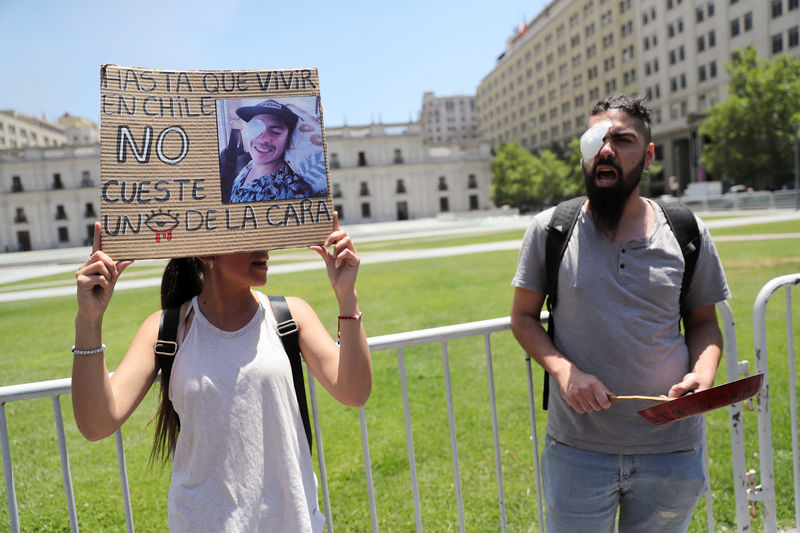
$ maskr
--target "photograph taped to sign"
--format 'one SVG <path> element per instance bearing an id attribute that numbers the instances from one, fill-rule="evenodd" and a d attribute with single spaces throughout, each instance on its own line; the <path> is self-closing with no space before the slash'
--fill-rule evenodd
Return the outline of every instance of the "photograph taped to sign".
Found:
<path id="1" fill-rule="evenodd" d="M 103 249 L 116 259 L 170 258 L 269 249 L 303 247 L 322 243 L 333 228 L 333 213 L 322 109 L 316 68 L 254 71 L 172 71 L 104 65 L 101 69 L 101 221 Z"/>

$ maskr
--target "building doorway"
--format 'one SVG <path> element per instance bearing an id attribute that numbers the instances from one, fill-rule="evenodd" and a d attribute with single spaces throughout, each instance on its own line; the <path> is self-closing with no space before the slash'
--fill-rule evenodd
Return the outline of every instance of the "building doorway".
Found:
<path id="1" fill-rule="evenodd" d="M 30 235 L 29 231 L 18 231 L 17 233 L 18 247 L 19 251 L 29 251 L 32 249 Z"/>
<path id="2" fill-rule="evenodd" d="M 409 215 L 408 210 L 408 205 L 406 201 L 400 201 L 396 203 L 397 215 L 397 220 L 408 220 Z"/>

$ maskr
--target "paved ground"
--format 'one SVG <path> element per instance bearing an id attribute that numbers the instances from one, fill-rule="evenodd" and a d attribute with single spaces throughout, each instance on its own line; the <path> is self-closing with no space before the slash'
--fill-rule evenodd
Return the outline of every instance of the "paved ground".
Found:
<path id="1" fill-rule="evenodd" d="M 441 218 L 411 221 L 378 223 L 348 226 L 344 227 L 357 242 L 380 241 L 437 235 L 453 235 L 514 229 L 523 230 L 529 223 L 531 216 L 505 215 L 487 217 Z M 16 253 L 0 254 L 0 284 L 76 270 L 92 250 L 88 247 L 79 247 Z M 519 249 L 520 239 L 479 244 L 415 250 L 362 252 L 362 264 L 366 264 L 487 252 Z M 757 211 L 723 213 L 729 218 L 708 221 L 707 225 L 711 228 L 790 220 L 800 220 L 800 212 L 793 210 Z M 74 294 L 74 284 L 64 286 L 0 292 L 0 302 L 61 296 Z M 270 267 L 272 274 L 309 270 L 323 269 L 322 261 L 302 261 L 302 262 L 278 264 Z M 160 285 L 160 276 L 123 280 L 117 284 L 117 290 L 122 290 L 156 286 Z M 799 233 L 745 236 L 718 237 L 716 241 L 754 239 L 788 239 L 797 243 L 800 239 Z M 138 261 L 139 265 L 152 263 L 155 269 L 163 265 L 164 261 Z"/>

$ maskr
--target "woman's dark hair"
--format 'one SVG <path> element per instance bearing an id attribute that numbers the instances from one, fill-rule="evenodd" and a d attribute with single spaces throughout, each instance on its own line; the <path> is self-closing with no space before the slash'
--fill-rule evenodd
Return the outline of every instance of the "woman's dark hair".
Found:
<path id="1" fill-rule="evenodd" d="M 163 273 L 161 287 L 161 303 L 162 309 L 179 306 L 200 293 L 202 289 L 204 280 L 200 261 L 196 258 L 177 258 L 169 261 Z M 157 462 L 166 463 L 171 457 L 175 449 L 179 428 L 179 419 L 169 398 L 168 386 L 165 386 L 162 380 L 161 393 L 161 398 L 158 410 L 155 416 L 156 426 L 153 446 L 150 456 L 151 463 Z"/>

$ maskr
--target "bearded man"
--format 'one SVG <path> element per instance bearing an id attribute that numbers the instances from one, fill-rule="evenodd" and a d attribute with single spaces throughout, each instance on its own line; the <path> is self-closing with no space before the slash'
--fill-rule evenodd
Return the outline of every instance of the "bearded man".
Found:
<path id="1" fill-rule="evenodd" d="M 655 159 L 650 133 L 651 114 L 642 97 L 617 95 L 595 103 L 582 143 L 582 165 L 588 198 L 580 210 L 558 271 L 558 305 L 553 311 L 555 334 L 552 340 L 540 324 L 540 314 L 547 289 L 545 255 L 547 230 L 554 208 L 536 215 L 526 233 L 519 257 L 511 314 L 511 327 L 519 343 L 549 374 L 550 385 L 547 433 L 542 463 L 548 532 L 613 532 L 617 521 L 619 532 L 685 532 L 688 528 L 694 508 L 707 483 L 702 466 L 703 417 L 695 416 L 662 425 L 652 425 L 636 412 L 645 406 L 636 401 L 610 402 L 615 395 L 665 395 L 671 398 L 712 387 L 723 345 L 714 305 L 730 296 L 719 258 L 706 227 L 697 217 L 701 243 L 696 265 L 681 306 L 681 288 L 685 263 L 680 247 L 659 205 L 639 195 L 640 175 Z"/>

